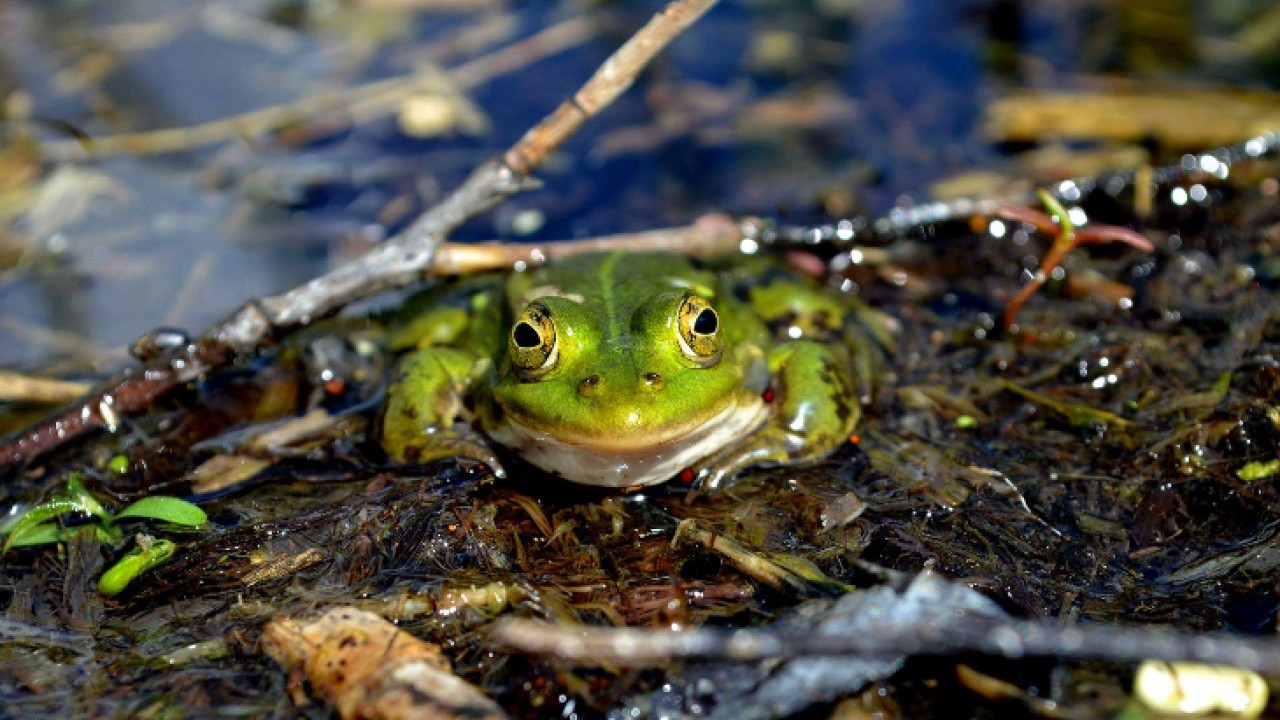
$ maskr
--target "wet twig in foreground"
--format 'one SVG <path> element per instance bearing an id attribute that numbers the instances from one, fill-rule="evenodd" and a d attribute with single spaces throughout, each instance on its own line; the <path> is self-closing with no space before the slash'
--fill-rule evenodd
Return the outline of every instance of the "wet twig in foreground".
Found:
<path id="1" fill-rule="evenodd" d="M 277 331 L 304 324 L 383 291 L 410 285 L 432 272 L 439 244 L 458 226 L 516 194 L 538 185 L 531 175 L 553 151 L 628 88 L 653 57 L 715 4 L 717 0 L 677 0 L 663 9 L 603 63 L 577 93 L 564 102 L 501 155 L 479 166 L 459 187 L 400 234 L 360 258 L 288 292 L 248 304 L 203 335 L 204 339 L 167 352 L 141 370 L 106 382 L 95 393 L 0 444 L 0 470 L 14 468 L 97 429 L 114 426 L 113 417 L 142 411 L 154 400 L 202 374 L 252 352 Z"/>
<path id="2" fill-rule="evenodd" d="M 886 627 L 875 633 L 855 635 L 788 635 L 768 630 L 725 630 L 705 628 L 677 631 L 655 629 L 566 626 L 524 619 L 507 619 L 495 624 L 490 637 L 498 645 L 533 654 L 546 655 L 577 665 L 620 664 L 632 667 L 661 667 L 676 659 L 705 659 L 747 661 L 775 658 L 863 656 L 890 657 L 905 655 L 953 655 L 977 653 L 1014 659 L 1032 656 L 1136 663 L 1149 659 L 1233 666 L 1270 674 L 1280 674 L 1280 642 L 1220 633 L 1193 634 L 1168 628 L 1103 625 L 1062 626 L 1058 623 L 974 618 L 971 622 L 935 627 L 928 623 Z"/>

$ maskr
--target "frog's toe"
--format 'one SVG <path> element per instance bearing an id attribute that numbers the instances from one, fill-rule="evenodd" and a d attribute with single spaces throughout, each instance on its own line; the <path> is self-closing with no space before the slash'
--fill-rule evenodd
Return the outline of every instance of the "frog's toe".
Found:
<path id="1" fill-rule="evenodd" d="M 493 472 L 494 476 L 501 479 L 506 477 L 506 471 L 491 447 L 482 435 L 466 425 L 458 424 L 441 439 L 441 448 L 448 450 L 448 456 L 468 458 L 484 464 Z"/>
<path id="2" fill-rule="evenodd" d="M 710 494 L 722 491 L 731 486 L 739 472 L 754 466 L 771 463 L 786 463 L 791 457 L 787 442 L 777 442 L 778 438 L 763 437 L 739 446 L 728 448 L 708 459 L 698 472 L 691 489 L 691 494 Z"/>
<path id="3" fill-rule="evenodd" d="M 399 455 L 399 459 L 420 463 L 453 458 L 466 458 L 486 465 L 497 478 L 506 478 L 506 471 L 491 447 L 482 435 L 466 424 L 458 423 L 449 429 L 431 428 L 413 443 L 403 448 Z"/>

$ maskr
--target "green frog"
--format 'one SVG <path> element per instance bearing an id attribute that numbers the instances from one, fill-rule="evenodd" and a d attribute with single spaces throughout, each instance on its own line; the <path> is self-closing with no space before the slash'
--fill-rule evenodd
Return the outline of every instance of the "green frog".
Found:
<path id="1" fill-rule="evenodd" d="M 773 262 L 735 263 L 718 271 L 672 255 L 617 252 L 582 256 L 518 272 L 470 277 L 427 294 L 426 310 L 392 334 L 393 345 L 418 347 L 400 363 L 381 422 L 381 444 L 394 460 L 420 462 L 462 455 L 483 462 L 503 477 L 503 467 L 491 447 L 498 444 L 541 469 L 580 484 L 634 489 L 680 477 L 708 491 L 719 488 L 741 470 L 755 465 L 804 463 L 819 460 L 847 441 L 860 416 L 853 344 L 844 330 L 851 300 Z"/>

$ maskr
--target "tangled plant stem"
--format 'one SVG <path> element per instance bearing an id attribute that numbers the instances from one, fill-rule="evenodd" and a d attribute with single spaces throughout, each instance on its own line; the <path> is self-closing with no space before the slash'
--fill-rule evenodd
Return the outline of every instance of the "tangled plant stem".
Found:
<path id="1" fill-rule="evenodd" d="M 1114 243 L 1123 243 L 1147 252 L 1154 252 L 1154 246 L 1144 236 L 1129 228 L 1111 225 L 1095 225 L 1077 229 L 1070 219 L 1069 214 L 1059 201 L 1047 192 L 1040 190 L 1038 195 L 1048 213 L 1023 206 L 1004 206 L 996 213 L 1003 219 L 1030 224 L 1038 230 L 1054 237 L 1053 243 L 1033 277 L 1008 304 L 1004 313 L 1003 324 L 1006 330 L 1010 329 L 1015 323 L 1018 310 L 1034 293 L 1040 289 L 1069 252 L 1083 245 L 1100 245 Z"/>

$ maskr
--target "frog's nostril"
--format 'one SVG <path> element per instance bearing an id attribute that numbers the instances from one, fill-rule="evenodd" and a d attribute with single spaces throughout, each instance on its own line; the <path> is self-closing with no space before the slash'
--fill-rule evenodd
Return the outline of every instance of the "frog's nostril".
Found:
<path id="1" fill-rule="evenodd" d="M 652 372 L 648 372 L 643 375 L 643 379 L 647 387 L 656 390 L 664 387 L 664 380 L 660 374 Z"/>
<path id="2" fill-rule="evenodd" d="M 595 394 L 599 387 L 600 379 L 598 375 L 590 375 L 581 381 L 578 388 L 579 395 L 587 396 Z"/>

